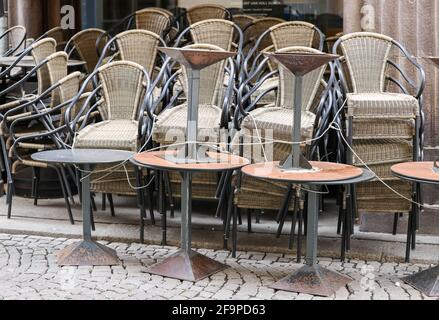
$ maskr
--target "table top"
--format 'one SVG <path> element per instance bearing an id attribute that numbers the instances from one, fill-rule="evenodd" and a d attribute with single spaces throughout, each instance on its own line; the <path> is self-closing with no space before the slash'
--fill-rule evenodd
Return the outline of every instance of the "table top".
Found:
<path id="1" fill-rule="evenodd" d="M 434 164 L 433 162 L 410 162 L 394 165 L 391 169 L 392 173 L 399 178 L 405 180 L 413 182 L 418 182 L 428 184 L 439 184 L 439 173 L 435 173 L 433 170 Z"/>
<path id="2" fill-rule="evenodd" d="M 152 169 L 161 169 L 167 171 L 190 172 L 214 172 L 231 171 L 240 169 L 250 163 L 247 159 L 230 154 L 216 153 L 207 153 L 210 157 L 219 159 L 219 162 L 205 163 L 175 163 L 166 159 L 166 156 L 175 157 L 177 153 L 176 151 L 160 151 L 156 152 L 147 152 L 141 153 L 135 156 L 132 161 L 137 164 Z"/>
<path id="3" fill-rule="evenodd" d="M 53 150 L 36 153 L 31 156 L 33 160 L 45 163 L 58 164 L 75 164 L 79 165 L 108 164 L 121 163 L 129 160 L 135 155 L 132 152 L 116 150 L 98 149 L 65 149 L 61 150 Z"/>
<path id="4" fill-rule="evenodd" d="M 281 182 L 287 182 L 295 184 L 318 185 L 336 185 L 355 184 L 371 180 L 375 178 L 375 174 L 367 170 L 347 165 L 325 162 L 310 162 L 314 169 L 316 170 L 312 172 L 308 171 L 284 171 L 279 166 L 279 162 L 268 162 L 270 163 L 265 163 L 250 165 L 242 169 L 242 172 L 247 175 L 257 178 L 271 180 Z"/>
<path id="5" fill-rule="evenodd" d="M 34 59 L 30 56 L 25 56 L 17 63 L 16 67 L 23 68 L 32 68 L 36 66 Z M 17 59 L 17 57 L 0 57 L 0 65 L 3 66 L 11 66 Z M 86 63 L 85 61 L 70 59 L 72 60 L 68 60 L 68 67 L 79 67 L 85 65 Z"/>

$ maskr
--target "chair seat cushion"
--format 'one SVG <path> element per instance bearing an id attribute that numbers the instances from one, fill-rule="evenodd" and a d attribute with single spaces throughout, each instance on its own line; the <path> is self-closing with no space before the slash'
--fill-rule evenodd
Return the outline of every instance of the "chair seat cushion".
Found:
<path id="1" fill-rule="evenodd" d="M 273 139 L 277 140 L 290 141 L 292 140 L 292 134 L 294 118 L 294 112 L 290 109 L 278 107 L 271 107 L 267 108 L 259 108 L 251 112 L 243 121 L 242 128 L 253 131 L 256 125 L 258 130 L 273 130 Z M 316 120 L 316 116 L 310 112 L 302 112 L 301 131 L 303 141 L 304 140 L 308 140 L 312 138 L 315 120 Z M 257 135 L 256 131 L 253 135 Z"/>
<path id="2" fill-rule="evenodd" d="M 184 142 L 184 136 L 186 132 L 187 122 L 187 105 L 183 104 L 175 107 L 164 110 L 157 118 L 153 134 L 153 141 L 160 143 L 167 143 L 174 142 L 177 137 Z M 198 124 L 198 139 L 204 141 L 209 137 L 217 139 L 219 136 L 219 131 L 221 124 L 221 119 L 222 111 L 218 106 L 204 104 L 199 106 L 198 115 L 199 115 Z"/>
<path id="3" fill-rule="evenodd" d="M 356 94 L 348 94 L 347 97 L 348 115 L 357 118 L 412 118 L 417 117 L 420 113 L 418 100 L 414 97 L 409 95 L 396 93 L 360 93 Z"/>
<path id="4" fill-rule="evenodd" d="M 74 146 L 76 148 L 81 148 L 108 149 L 125 150 L 134 152 L 138 152 L 138 124 L 136 121 L 126 120 L 111 120 L 88 126 L 81 131 L 79 133 L 75 139 Z"/>

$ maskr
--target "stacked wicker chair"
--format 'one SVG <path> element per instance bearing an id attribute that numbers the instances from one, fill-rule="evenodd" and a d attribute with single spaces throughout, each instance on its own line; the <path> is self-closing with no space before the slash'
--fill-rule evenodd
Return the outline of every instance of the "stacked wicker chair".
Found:
<path id="1" fill-rule="evenodd" d="M 21 80 L 3 92 L 2 95 L 25 82 L 33 73 L 37 72 L 38 86 L 37 95 L 25 96 L 20 100 L 9 104 L 8 109 L 2 117 L 2 137 L 7 139 L 5 149 L 9 149 L 9 154 L 11 166 L 10 179 L 8 186 L 8 217 L 11 217 L 13 185 L 12 175 L 17 173 L 19 168 L 26 167 L 31 167 L 34 173 L 33 188 L 32 192 L 35 199 L 35 206 L 38 200 L 39 176 L 40 168 L 48 168 L 47 164 L 32 161 L 29 156 L 36 151 L 64 148 L 66 144 L 58 130 L 64 125 L 62 120 L 67 101 L 77 94 L 81 73 L 77 72 L 67 76 L 67 54 L 63 52 L 55 53 L 56 43 L 54 39 L 49 38 L 38 41 L 26 50 L 23 54 L 31 53 L 37 65 L 34 69 Z M 65 168 L 54 166 L 59 178 L 71 222 L 74 223 L 70 208 L 69 196 L 72 197 Z M 75 172 L 68 170 L 73 178 Z"/>
<path id="2" fill-rule="evenodd" d="M 272 51 L 276 51 L 283 48 L 291 46 L 297 46 L 312 47 L 321 51 L 323 50 L 324 40 L 324 36 L 319 29 L 315 26 L 306 22 L 294 21 L 277 24 L 264 31 L 248 54 L 244 62 L 244 70 L 248 76 L 252 75 L 259 66 L 260 61 L 264 58 L 263 53 Z M 255 79 L 257 84 L 263 78 L 262 85 L 252 94 L 255 101 L 260 96 L 264 97 L 258 101 L 260 105 L 266 105 L 272 103 L 276 100 L 276 92 L 280 78 L 272 75 L 276 72 L 276 65 L 268 63 L 266 70 L 261 70 Z M 249 91 L 254 83 L 249 83 Z M 270 42 L 270 46 L 266 47 Z"/>
<path id="3" fill-rule="evenodd" d="M 344 56 L 338 67 L 343 87 L 342 101 L 347 100 L 346 106 L 347 132 L 348 141 L 356 153 L 347 150 L 347 162 L 362 167 L 366 165 L 370 168 L 393 189 L 408 198 L 415 196 L 415 200 L 419 201 L 419 188 L 408 183 L 402 182 L 392 176 L 390 168 L 394 164 L 407 161 L 418 161 L 422 159 L 422 129 L 423 125 L 422 102 L 421 104 L 425 78 L 422 68 L 411 58 L 403 47 L 391 38 L 380 34 L 370 33 L 356 33 L 342 36 L 334 46 L 334 51 Z M 361 212 L 370 212 L 391 213 L 398 217 L 400 213 L 410 212 L 413 216 L 417 214 L 415 206 L 411 207 L 411 203 L 402 199 L 379 181 L 374 181 L 360 185 L 356 190 L 356 208 Z M 397 63 L 396 59 L 402 55 L 419 74 L 419 85 L 408 77 Z M 409 230 L 409 235 L 415 238 L 415 230 Z M 399 90 L 392 93 L 390 84 Z"/>
<path id="4" fill-rule="evenodd" d="M 200 5 L 191 8 L 187 10 L 186 15 L 189 25 L 194 24 L 198 22 L 210 19 L 224 19 L 231 20 L 232 16 L 230 12 L 224 7 L 219 5 Z"/>
<path id="5" fill-rule="evenodd" d="M 235 115 L 235 124 L 240 130 L 232 143 L 232 149 L 234 153 L 239 154 L 255 162 L 274 161 L 282 161 L 292 152 L 291 137 L 293 119 L 294 97 L 293 90 L 295 78 L 280 65 L 279 70 L 279 89 L 278 98 L 275 103 L 259 107 L 258 101 L 251 99 L 252 93 L 243 94 L 246 83 L 242 86 L 238 96 L 240 107 Z M 292 185 L 277 183 L 246 177 L 239 177 L 235 183 L 235 206 L 240 209 L 247 209 L 248 215 L 249 231 L 251 231 L 251 210 L 281 210 L 284 220 L 289 208 L 293 211 L 295 201 L 291 201 Z M 315 137 L 323 134 L 329 123 L 328 115 L 331 108 L 331 84 L 324 83 L 323 76 L 327 65 L 308 74 L 304 78 L 302 121 L 302 141 L 308 141 Z M 311 159 L 318 159 L 319 141 L 312 143 L 302 145 L 303 152 Z M 312 48 L 299 46 L 297 47 L 287 47 L 276 52 L 322 53 L 320 51 Z M 261 70 L 269 63 L 268 58 L 265 58 L 260 66 Z M 289 194 L 288 199 L 289 203 L 285 203 L 285 194 Z M 280 224 L 279 234 L 282 229 L 283 223 Z M 246 82 L 252 82 L 251 76 Z M 272 152 L 274 158 L 269 158 Z M 259 70 L 255 70 L 255 77 Z M 301 197 L 295 198 L 297 202 Z M 331 83 L 335 78 L 331 77 Z M 273 139 L 277 142 L 269 142 Z M 277 141 L 284 141 L 284 144 Z M 258 90 L 256 86 L 253 90 Z"/>
<path id="6" fill-rule="evenodd" d="M 100 58 L 99 54 L 104 47 L 107 41 L 107 37 L 102 37 L 105 33 L 105 31 L 98 29 L 86 29 L 74 35 L 68 42 L 64 50 L 68 53 L 69 58 L 76 57 L 83 61 L 87 62 L 86 63 L 85 68 L 88 75 L 93 72 Z"/>
<path id="7" fill-rule="evenodd" d="M 0 40 L 1 40 L 7 37 L 8 43 L 9 44 L 7 49 L 3 54 L 2 52 L 2 56 L 10 56 L 19 53 L 25 48 L 27 37 L 27 35 L 25 27 L 21 26 L 15 26 L 7 30 L 2 34 L 0 36 Z"/>
<path id="8" fill-rule="evenodd" d="M 128 61 L 117 61 L 105 65 L 99 68 L 87 78 L 78 95 L 79 98 L 87 85 L 95 76 L 99 79 L 97 88 L 90 97 L 101 98 L 107 113 L 107 117 L 105 121 L 79 128 L 74 134 L 74 148 L 82 149 L 91 148 L 113 149 L 137 152 L 144 146 L 146 137 L 145 126 L 146 115 L 148 111 L 146 99 L 149 95 L 150 81 L 147 72 L 141 65 Z M 138 168 L 130 168 L 129 164 L 115 168 L 110 168 L 102 166 L 95 169 L 99 171 L 91 176 L 94 192 L 113 194 L 132 196 L 133 192 L 132 188 L 127 192 L 127 177 L 125 167 L 130 171 L 135 170 L 135 179 L 130 179 L 130 185 L 135 186 L 140 183 L 140 174 Z M 144 223 L 146 219 L 146 214 L 143 190 L 139 189 L 138 194 L 139 205 L 141 209 L 141 241 L 143 241 Z M 77 126 L 78 119 L 86 114 L 88 110 L 94 110 L 89 105 L 93 99 L 89 98 L 83 108 L 69 125 L 70 130 L 74 131 Z"/>
<path id="9" fill-rule="evenodd" d="M 119 32 L 127 31 L 133 28 L 152 32 L 158 35 L 168 43 L 174 40 L 179 31 L 179 26 L 178 21 L 175 20 L 172 12 L 161 8 L 147 8 L 135 12 L 124 19 L 105 33 L 101 38 L 111 38 Z"/>
<path id="10" fill-rule="evenodd" d="M 103 58 L 107 56 L 107 51 L 111 50 L 114 44 L 116 53 L 114 57 L 122 61 L 130 61 L 141 65 L 147 73 L 151 80 L 155 79 L 155 73 L 160 57 L 158 53 L 158 48 L 166 45 L 162 39 L 156 34 L 150 31 L 136 29 L 126 31 L 119 34 L 109 41 L 103 51 L 101 59 L 98 63 L 98 67 L 102 64 Z M 114 208 L 111 194 L 115 189 L 111 184 L 109 177 L 102 182 L 92 182 L 91 190 L 97 192 L 104 192 L 108 195 L 111 210 L 114 215 Z M 118 194 L 133 196 L 137 196 L 137 193 L 127 182 L 123 183 L 124 177 L 124 172 L 114 173 L 114 180 L 116 182 Z M 158 84 L 153 93 L 153 99 L 158 100 L 161 93 L 161 86 Z M 100 108 L 100 113 L 103 120 L 109 120 L 107 108 Z M 153 218 L 153 208 L 150 204 L 151 215 Z M 134 172 L 130 171 L 133 180 L 135 179 Z M 150 203 L 152 197 L 150 192 Z M 140 152 L 141 150 L 135 150 Z M 122 173 L 122 179 L 120 176 Z"/>

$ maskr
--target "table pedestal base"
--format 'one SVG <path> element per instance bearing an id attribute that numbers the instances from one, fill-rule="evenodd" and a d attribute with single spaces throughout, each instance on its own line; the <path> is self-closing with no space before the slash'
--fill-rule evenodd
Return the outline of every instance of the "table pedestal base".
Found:
<path id="1" fill-rule="evenodd" d="M 439 266 L 432 268 L 402 279 L 405 283 L 411 286 L 420 291 L 429 297 L 439 297 Z"/>
<path id="2" fill-rule="evenodd" d="M 224 270 L 228 268 L 228 266 L 211 259 L 196 252 L 192 251 L 187 252 L 181 249 L 180 251 L 161 262 L 154 265 L 147 270 L 147 272 L 153 274 L 184 281 L 196 282 L 204 279 L 216 273 Z"/>
<path id="3" fill-rule="evenodd" d="M 317 265 L 313 266 L 305 266 L 271 286 L 272 289 L 313 295 L 318 296 L 329 297 L 333 295 L 341 288 L 353 281 L 351 278 L 337 272 L 331 271 L 320 266 Z"/>
<path id="4" fill-rule="evenodd" d="M 61 251 L 58 255 L 58 266 L 110 266 L 119 265 L 120 261 L 115 250 L 109 248 L 96 242 L 92 241 L 86 241 L 84 240 L 73 244 Z"/>

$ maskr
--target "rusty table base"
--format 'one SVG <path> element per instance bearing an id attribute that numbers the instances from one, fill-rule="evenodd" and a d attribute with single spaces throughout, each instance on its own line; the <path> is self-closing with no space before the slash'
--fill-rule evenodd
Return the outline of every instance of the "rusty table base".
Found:
<path id="1" fill-rule="evenodd" d="M 344 287 L 348 284 L 353 281 L 353 279 L 337 272 L 331 271 L 320 266 L 316 265 L 314 266 L 304 266 L 292 274 L 274 284 L 271 288 L 273 289 L 319 296 L 328 297 L 333 296 L 339 289 Z"/>
<path id="2" fill-rule="evenodd" d="M 426 270 L 414 275 L 404 278 L 403 281 L 407 284 L 422 292 L 429 297 L 439 297 L 439 266 Z"/>
<path id="3" fill-rule="evenodd" d="M 174 279 L 185 281 L 196 282 L 204 279 L 216 273 L 224 270 L 228 268 L 228 266 L 220 263 L 205 256 L 191 250 L 188 252 L 181 250 L 175 254 L 167 258 L 163 261 L 154 265 L 147 270 L 148 273 Z"/>
<path id="4" fill-rule="evenodd" d="M 96 242 L 92 241 L 86 241 L 84 240 L 73 244 L 61 251 L 58 255 L 58 266 L 112 266 L 119 265 L 120 261 L 115 250 L 109 248 Z"/>

